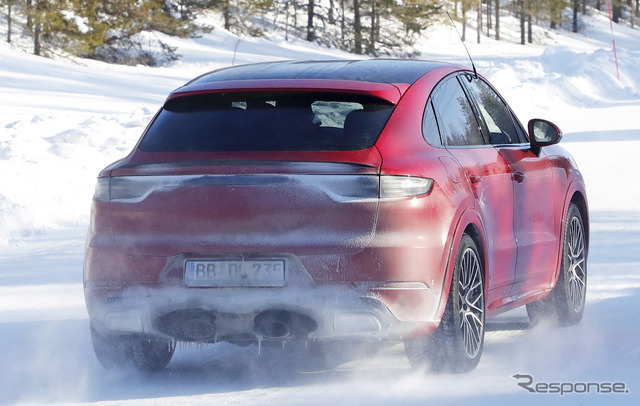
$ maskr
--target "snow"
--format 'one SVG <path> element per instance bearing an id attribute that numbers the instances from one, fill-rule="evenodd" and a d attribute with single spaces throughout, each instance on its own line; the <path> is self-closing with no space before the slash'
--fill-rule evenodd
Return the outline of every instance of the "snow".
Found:
<path id="1" fill-rule="evenodd" d="M 517 20 L 501 19 L 504 42 L 482 37 L 482 44 L 467 43 L 478 70 L 500 90 L 524 123 L 535 116 L 552 120 L 565 131 L 562 145 L 572 153 L 587 180 L 592 226 L 587 306 L 583 322 L 571 328 L 542 326 L 527 330 L 526 313 L 520 308 L 490 321 L 483 357 L 476 371 L 463 375 L 433 375 L 411 370 L 400 345 L 352 353 L 350 346 L 338 347 L 329 357 L 303 361 L 294 355 L 256 357 L 256 347 L 240 348 L 225 344 L 200 347 L 180 347 L 168 368 L 152 375 L 107 372 L 97 363 L 92 351 L 82 293 L 82 260 L 90 202 L 97 171 L 129 152 L 146 125 L 170 91 L 203 72 L 232 64 L 282 59 L 323 59 L 348 57 L 344 52 L 324 49 L 304 43 L 238 38 L 220 29 L 195 40 L 162 38 L 178 48 L 183 60 L 162 68 L 112 66 L 85 60 L 52 60 L 26 55 L 0 42 L 0 277 L 0 365 L 4 372 L 0 384 L 0 404 L 214 404 L 296 405 L 301 404 L 478 404 L 637 404 L 640 392 L 640 319 L 636 309 L 640 308 L 640 192 L 636 178 L 640 145 L 640 74 L 640 31 L 621 26 L 614 27 L 621 80 L 617 80 L 609 23 L 603 14 L 584 19 L 581 34 L 535 30 L 536 45 L 515 45 Z M 624 382 L 629 394 L 532 394 L 517 385 L 516 374 L 529 374 L 538 382 Z M 435 26 L 417 45 L 425 58 L 467 63 L 467 56 L 453 30 Z"/>

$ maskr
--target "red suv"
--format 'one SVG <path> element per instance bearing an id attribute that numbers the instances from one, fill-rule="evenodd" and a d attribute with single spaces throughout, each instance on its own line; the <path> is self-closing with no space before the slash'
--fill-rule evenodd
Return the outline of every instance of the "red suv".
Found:
<path id="1" fill-rule="evenodd" d="M 161 369 L 170 361 L 177 342 L 246 344 L 348 338 L 403 341 L 411 364 L 439 371 L 465 372 L 474 368 L 481 357 L 486 318 L 525 304 L 532 321 L 550 317 L 568 325 L 580 321 L 585 305 L 588 239 L 588 209 L 583 179 L 570 155 L 557 145 L 562 133 L 549 121 L 533 119 L 525 130 L 503 99 L 486 80 L 464 66 L 413 60 L 268 62 L 222 69 L 200 76 L 171 93 L 131 153 L 100 172 L 93 202 L 84 271 L 84 286 L 95 353 L 105 368 L 133 366 L 143 370 Z"/>

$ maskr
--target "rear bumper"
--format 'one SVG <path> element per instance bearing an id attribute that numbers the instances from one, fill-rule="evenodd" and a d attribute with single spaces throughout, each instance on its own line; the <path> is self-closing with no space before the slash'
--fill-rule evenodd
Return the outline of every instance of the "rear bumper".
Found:
<path id="1" fill-rule="evenodd" d="M 413 270 L 414 264 L 425 264 L 424 258 L 412 257 L 412 253 L 424 253 L 419 249 L 407 249 L 408 254 L 399 256 L 397 248 L 392 252 L 405 260 L 396 264 L 391 261 L 381 262 L 385 255 L 378 250 L 367 250 L 360 255 L 361 261 L 339 256 L 308 256 L 302 257 L 290 254 L 255 253 L 241 255 L 245 259 L 277 258 L 286 262 L 286 275 L 285 286 L 279 287 L 194 288 L 186 287 L 183 280 L 185 260 L 203 255 L 179 254 L 168 257 L 128 255 L 119 253 L 112 249 L 87 247 L 84 271 L 86 302 L 89 314 L 92 318 L 104 313 L 103 308 L 116 303 L 131 303 L 126 306 L 136 309 L 146 309 L 144 319 L 154 318 L 156 310 L 167 306 L 169 311 L 186 308 L 193 302 L 195 306 L 222 313 L 253 313 L 276 307 L 296 309 L 317 317 L 318 309 L 327 308 L 343 309 L 347 313 L 353 309 L 359 310 L 373 308 L 382 321 L 389 319 L 407 323 L 434 322 L 441 295 L 440 277 L 428 285 L 418 278 L 421 268 Z M 320 273 L 338 275 L 342 280 L 318 280 L 310 275 L 309 267 Z M 344 280 L 344 271 L 333 263 L 352 269 L 349 280 Z M 208 254 L 208 258 L 225 258 L 232 254 Z"/>
<path id="2" fill-rule="evenodd" d="M 204 342 L 250 342 L 260 340 L 283 340 L 298 339 L 307 340 L 358 336 L 379 339 L 401 339 L 408 336 L 417 328 L 432 330 L 438 325 L 434 321 L 410 322 L 399 320 L 376 295 L 376 286 L 365 284 L 358 286 L 341 284 L 306 287 L 273 289 L 267 288 L 190 288 L 177 287 L 163 288 L 145 287 L 121 291 L 111 288 L 85 287 L 86 301 L 99 300 L 90 310 L 91 325 L 102 335 L 140 334 L 169 337 L 179 341 Z M 408 290 L 415 291 L 415 286 L 404 284 Z M 394 288 L 402 290 L 403 284 L 396 284 Z M 389 288 L 394 284 L 385 284 L 384 288 Z"/>
<path id="3" fill-rule="evenodd" d="M 355 254 L 336 254 L 326 248 L 319 253 L 291 249 L 275 252 L 271 246 L 234 247 L 230 249 L 210 250 L 197 246 L 199 253 L 178 253 L 166 255 L 144 255 L 128 254 L 113 246 L 113 241 L 105 230 L 109 225 L 93 221 L 95 226 L 87 244 L 84 273 L 86 302 L 92 325 L 101 335 L 128 334 L 143 334 L 169 337 L 182 341 L 205 342 L 271 339 L 317 339 L 354 336 L 363 336 L 379 339 L 401 339 L 408 336 L 425 335 L 435 330 L 439 322 L 437 318 L 442 291 L 441 248 L 433 243 L 424 243 L 426 232 L 413 239 L 394 239 L 386 233 L 386 239 Z M 285 262 L 285 284 L 280 287 L 186 287 L 184 280 L 185 261 L 196 258 L 225 259 L 229 257 L 249 259 L 277 259 Z"/>

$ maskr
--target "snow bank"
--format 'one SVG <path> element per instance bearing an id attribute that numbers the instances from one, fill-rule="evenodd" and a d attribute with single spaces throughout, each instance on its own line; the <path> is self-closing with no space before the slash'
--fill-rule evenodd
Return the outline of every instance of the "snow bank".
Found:
<path id="1" fill-rule="evenodd" d="M 97 174 L 103 167 L 128 153 L 152 116 L 152 112 L 145 108 L 139 108 L 128 115 L 94 116 L 78 121 L 71 121 L 65 117 L 35 115 L 30 120 L 19 120 L 5 125 L 0 137 L 0 171 L 3 179 L 0 185 L 0 244 L 14 242 L 22 236 L 42 232 L 46 229 L 87 224 L 89 206 Z"/>

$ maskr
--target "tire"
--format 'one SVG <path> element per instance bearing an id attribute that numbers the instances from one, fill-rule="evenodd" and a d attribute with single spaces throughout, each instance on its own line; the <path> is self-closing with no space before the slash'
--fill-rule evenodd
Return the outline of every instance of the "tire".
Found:
<path id="1" fill-rule="evenodd" d="M 163 338 L 139 336 L 114 336 L 106 337 L 97 332 L 92 326 L 91 328 L 91 335 L 94 351 L 99 362 L 107 369 L 130 369 L 134 368 L 141 371 L 154 371 L 162 369 L 167 366 L 171 359 L 175 350 L 175 341 Z"/>
<path id="2" fill-rule="evenodd" d="M 580 212 L 575 204 L 571 203 L 568 210 L 564 233 L 564 239 L 560 274 L 556 285 L 546 298 L 527 305 L 527 312 L 531 321 L 535 325 L 541 322 L 557 323 L 567 326 L 577 324 L 583 317 L 586 299 L 587 275 L 587 247 L 585 235 L 584 223 Z"/>
<path id="3" fill-rule="evenodd" d="M 419 369 L 426 368 L 434 372 L 445 372 L 462 373 L 472 371 L 477 365 L 481 357 L 484 343 L 485 321 L 485 291 L 483 265 L 476 244 L 470 236 L 466 234 L 462 238 L 457 252 L 452 282 L 444 314 L 439 326 L 431 336 L 425 338 L 405 341 L 405 350 L 410 363 L 415 368 Z"/>

